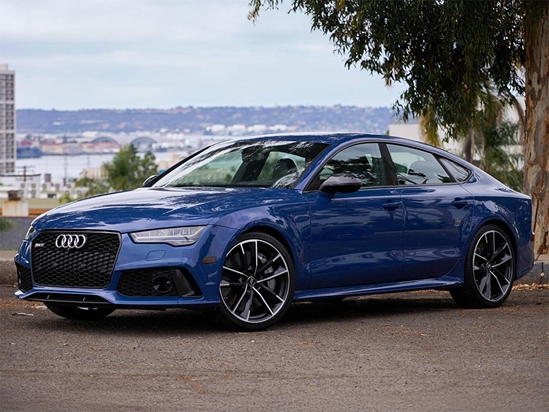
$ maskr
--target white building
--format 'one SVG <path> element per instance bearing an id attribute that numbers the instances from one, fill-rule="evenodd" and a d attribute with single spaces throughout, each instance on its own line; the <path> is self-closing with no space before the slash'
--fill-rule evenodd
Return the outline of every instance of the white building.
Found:
<path id="1" fill-rule="evenodd" d="M 10 174 L 15 172 L 16 149 L 15 142 L 15 75 L 14 71 L 8 71 L 8 64 L 0 64 L 0 175 L 5 174 Z"/>
<path id="2" fill-rule="evenodd" d="M 394 118 L 389 126 L 389 135 L 398 137 L 402 137 L 417 141 L 423 141 L 421 129 L 418 118 L 411 118 L 405 123 L 402 119 Z M 443 141 L 446 136 L 445 130 L 443 128 L 439 128 L 438 133 L 442 144 L 442 148 L 452 153 L 459 155 L 462 151 L 462 143 L 455 140 L 451 140 L 447 142 Z M 504 119 L 515 124 L 519 122 L 519 117 L 515 108 L 509 105 L 504 112 Z M 516 96 L 524 114 L 525 106 L 525 101 L 523 96 Z M 512 150 L 521 150 L 520 146 L 509 149 Z"/>
<path id="3" fill-rule="evenodd" d="M 392 136 L 407 138 L 416 141 L 424 142 L 418 118 L 412 118 L 406 123 L 399 119 L 394 119 L 389 126 L 389 135 Z M 442 148 L 452 153 L 457 154 L 461 153 L 461 148 L 460 143 L 453 140 L 446 142 L 443 141 L 446 135 L 443 129 L 439 129 L 438 133 L 442 144 Z"/>
<path id="4" fill-rule="evenodd" d="M 270 127 L 269 126 L 269 130 L 275 132 L 279 133 L 278 132 L 282 133 L 287 132 L 288 128 L 286 125 L 280 124 L 278 124 Z"/>
<path id="5" fill-rule="evenodd" d="M 235 124 L 231 126 L 228 126 L 226 129 L 228 135 L 237 136 L 245 134 L 247 130 L 246 126 L 242 124 Z"/>
<path id="6" fill-rule="evenodd" d="M 394 136 L 407 138 L 416 141 L 423 141 L 421 136 L 421 132 L 418 120 L 414 118 L 409 120 L 409 122 L 405 123 L 401 120 L 397 119 L 393 119 L 393 120 L 389 126 L 389 135 Z"/>
<path id="7" fill-rule="evenodd" d="M 255 124 L 255 125 L 248 127 L 248 133 L 255 134 L 264 134 L 267 130 L 267 126 L 262 124 Z"/>
<path id="8" fill-rule="evenodd" d="M 205 129 L 213 134 L 219 135 L 220 134 L 224 134 L 226 129 L 225 125 L 221 124 L 215 124 L 213 125 L 208 127 Z"/>
<path id="9" fill-rule="evenodd" d="M 0 198 L 7 198 L 7 191 L 11 191 L 14 190 L 19 192 L 24 199 L 33 198 L 41 198 L 41 173 L 11 173 L 0 175 L 0 182 L 3 186 L 0 186 Z"/>

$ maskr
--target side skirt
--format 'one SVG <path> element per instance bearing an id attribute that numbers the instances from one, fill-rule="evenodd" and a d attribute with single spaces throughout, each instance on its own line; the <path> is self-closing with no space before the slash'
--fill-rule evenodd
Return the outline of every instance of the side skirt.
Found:
<path id="1" fill-rule="evenodd" d="M 338 288 L 319 289 L 309 290 L 301 290 L 295 292 L 293 301 L 297 302 L 317 299 L 336 298 L 340 298 L 352 296 L 411 291 L 415 290 L 436 289 L 449 289 L 462 286 L 464 281 L 454 278 L 443 277 L 441 278 L 409 281 L 383 284 L 354 286 Z"/>

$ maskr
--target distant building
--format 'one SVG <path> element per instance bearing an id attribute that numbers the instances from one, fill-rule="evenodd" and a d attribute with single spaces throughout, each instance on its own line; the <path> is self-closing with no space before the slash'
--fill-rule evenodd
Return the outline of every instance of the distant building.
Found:
<path id="1" fill-rule="evenodd" d="M 16 148 L 15 141 L 15 72 L 8 70 L 8 64 L 0 64 L 0 175 L 15 173 Z"/>
<path id="2" fill-rule="evenodd" d="M 226 128 L 228 135 L 237 136 L 245 134 L 247 130 L 247 127 L 243 124 L 235 124 Z"/>
<path id="3" fill-rule="evenodd" d="M 407 122 L 405 122 L 401 119 L 395 117 L 389 126 L 389 135 L 399 137 L 410 139 L 415 141 L 424 142 L 419 121 L 419 118 L 412 118 Z M 461 147 L 460 142 L 453 140 L 447 142 L 443 141 L 446 136 L 444 129 L 439 128 L 438 132 L 442 145 L 443 149 L 455 154 L 459 154 L 461 151 Z"/>
<path id="4" fill-rule="evenodd" d="M 267 130 L 267 126 L 263 124 L 255 124 L 255 125 L 248 127 L 248 133 L 255 134 L 264 134 Z"/>
<path id="5" fill-rule="evenodd" d="M 215 124 L 206 128 L 207 131 L 212 133 L 213 134 L 224 134 L 226 129 L 225 125 L 221 124 Z"/>
<path id="6" fill-rule="evenodd" d="M 389 135 L 393 136 L 402 137 L 417 141 L 423 141 L 422 132 L 418 118 L 413 117 L 406 122 L 399 118 L 393 118 L 389 126 Z M 442 147 L 443 149 L 455 154 L 460 155 L 463 149 L 461 140 L 453 140 L 445 141 L 446 133 L 444 128 L 438 128 L 438 134 L 442 143 Z M 519 123 L 519 116 L 514 106 L 507 106 L 504 111 L 504 120 L 513 123 Z M 518 102 L 524 114 L 525 106 L 525 100 L 523 96 L 516 96 Z M 518 146 L 508 148 L 512 151 L 520 152 L 521 148 Z"/>
<path id="7" fill-rule="evenodd" d="M 41 173 L 25 173 L 13 173 L 0 175 L 0 183 L 2 183 L 0 190 L 1 198 L 5 197 L 3 192 L 10 190 L 15 190 L 19 191 L 23 199 L 36 198 L 41 198 Z"/>
<path id="8" fill-rule="evenodd" d="M 276 125 L 269 127 L 269 130 L 273 132 L 278 132 L 283 133 L 288 131 L 288 126 L 287 126 L 283 124 L 276 124 Z"/>
<path id="9" fill-rule="evenodd" d="M 423 141 L 420 128 L 419 121 L 415 118 L 411 118 L 407 123 L 395 117 L 389 126 L 389 135 L 394 136 L 407 138 L 416 141 Z"/>

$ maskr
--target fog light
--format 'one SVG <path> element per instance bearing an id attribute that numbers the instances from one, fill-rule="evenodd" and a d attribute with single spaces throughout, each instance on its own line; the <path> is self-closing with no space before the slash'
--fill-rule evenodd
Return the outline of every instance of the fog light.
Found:
<path id="1" fill-rule="evenodd" d="M 159 276 L 155 278 L 154 278 L 152 283 L 153 287 L 158 293 L 162 293 L 163 294 L 168 293 L 173 289 L 174 285 L 174 283 L 171 278 L 170 278 L 166 276 Z"/>

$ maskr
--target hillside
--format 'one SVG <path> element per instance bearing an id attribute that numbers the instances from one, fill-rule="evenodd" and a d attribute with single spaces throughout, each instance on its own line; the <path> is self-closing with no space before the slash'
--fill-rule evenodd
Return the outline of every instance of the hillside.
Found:
<path id="1" fill-rule="evenodd" d="M 192 107 L 180 107 L 165 110 L 155 109 L 143 109 L 111 110 L 103 109 L 68 111 L 25 109 L 17 110 L 17 132 L 29 134 L 53 133 L 58 134 L 71 134 L 94 130 L 113 133 L 162 130 L 200 134 L 208 133 L 212 125 L 243 125 L 247 127 L 258 125 L 269 127 L 284 125 L 291 131 L 303 132 L 310 131 L 355 131 L 375 133 L 386 133 L 393 113 L 388 107 L 373 108 L 369 107 L 345 106 L 287 106 L 269 108 L 259 107 L 212 107 L 208 108 Z"/>

